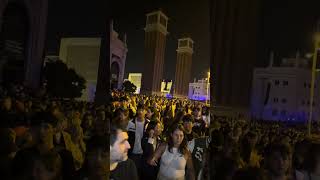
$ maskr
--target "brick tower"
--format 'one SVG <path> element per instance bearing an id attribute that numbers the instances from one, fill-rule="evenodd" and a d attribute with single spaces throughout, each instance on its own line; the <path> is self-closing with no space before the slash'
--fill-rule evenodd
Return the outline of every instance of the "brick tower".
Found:
<path id="1" fill-rule="evenodd" d="M 146 15 L 147 17 L 145 31 L 145 42 L 144 63 L 142 64 L 143 68 L 142 81 L 141 89 L 141 93 L 146 94 L 161 94 L 161 84 L 163 76 L 164 59 L 165 53 L 166 35 L 168 34 L 167 30 L 167 26 L 168 18 L 163 12 L 159 10 L 160 11 L 155 11 Z"/>
<path id="2" fill-rule="evenodd" d="M 193 53 L 193 40 L 190 38 L 183 38 L 178 40 L 177 59 L 176 69 L 175 76 L 175 80 L 174 82 L 175 86 L 174 95 L 178 97 L 186 97 L 188 94 L 189 84 L 191 76 L 192 55 Z"/>

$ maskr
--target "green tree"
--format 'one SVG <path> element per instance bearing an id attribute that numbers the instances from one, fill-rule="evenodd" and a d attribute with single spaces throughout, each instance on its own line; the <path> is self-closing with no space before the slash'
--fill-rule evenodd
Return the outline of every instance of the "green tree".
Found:
<path id="1" fill-rule="evenodd" d="M 129 81 L 125 81 L 123 84 L 123 86 L 122 86 L 124 91 L 130 93 L 134 93 L 135 92 L 137 88 L 133 83 Z"/>
<path id="2" fill-rule="evenodd" d="M 60 60 L 56 61 L 50 62 L 47 62 L 44 70 L 44 74 L 47 86 L 46 85 L 47 92 L 51 95 L 55 97 L 66 98 L 72 98 L 81 97 L 82 93 L 82 90 L 86 88 L 85 83 L 86 83 L 85 79 L 76 73 L 74 69 L 68 68 L 67 65 Z"/>

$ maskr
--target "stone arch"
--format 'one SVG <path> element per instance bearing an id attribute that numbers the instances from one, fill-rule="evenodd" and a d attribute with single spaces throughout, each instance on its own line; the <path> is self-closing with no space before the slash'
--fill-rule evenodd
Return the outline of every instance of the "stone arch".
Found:
<path id="1" fill-rule="evenodd" d="M 1 74 L 0 77 L 0 81 L 8 82 L 21 83 L 25 82 L 26 76 L 27 68 L 29 53 L 28 45 L 31 38 L 30 27 L 31 26 L 30 21 L 29 10 L 26 4 L 22 1 L 8 1 L 4 9 L 2 9 L 2 13 L 0 33 L 0 51 L 1 55 L 0 62 L 0 70 Z"/>
<path id="2" fill-rule="evenodd" d="M 25 63 L 24 84 L 29 87 L 33 89 L 38 89 L 40 86 L 41 71 L 43 66 L 44 54 L 44 50 L 46 34 L 46 29 L 48 6 L 48 0 L 0 0 L 0 29 L 2 28 L 4 19 L 3 16 L 6 9 L 10 4 L 17 4 L 25 9 L 25 13 L 28 20 L 29 32 L 27 36 L 26 45 L 26 56 Z"/>

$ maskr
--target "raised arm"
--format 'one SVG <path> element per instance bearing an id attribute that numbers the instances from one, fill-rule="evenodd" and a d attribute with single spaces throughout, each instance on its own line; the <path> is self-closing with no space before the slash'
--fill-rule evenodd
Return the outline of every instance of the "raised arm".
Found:
<path id="1" fill-rule="evenodd" d="M 148 162 L 149 164 L 153 166 L 157 166 L 158 162 L 158 161 L 161 157 L 165 150 L 167 145 L 168 144 L 164 143 L 162 144 L 157 148 L 155 152 L 151 157 Z"/>

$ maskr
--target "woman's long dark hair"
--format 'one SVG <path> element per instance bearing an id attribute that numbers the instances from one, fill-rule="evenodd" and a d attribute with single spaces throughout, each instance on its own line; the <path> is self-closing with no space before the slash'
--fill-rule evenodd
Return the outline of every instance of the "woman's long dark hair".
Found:
<path id="1" fill-rule="evenodd" d="M 168 148 L 169 152 L 173 153 L 172 152 L 172 149 L 174 145 L 173 142 L 172 136 L 171 136 L 176 130 L 180 130 L 181 131 L 185 134 L 185 130 L 182 124 L 176 124 L 172 127 L 171 132 L 168 139 Z M 184 155 L 187 153 L 187 141 L 185 137 L 184 137 L 181 144 L 180 145 L 178 149 L 178 152 Z"/>
<path id="2" fill-rule="evenodd" d="M 150 121 L 148 124 L 146 131 L 145 136 L 149 137 L 149 131 L 156 129 L 155 128 L 158 124 L 159 123 L 161 122 L 157 121 Z"/>

